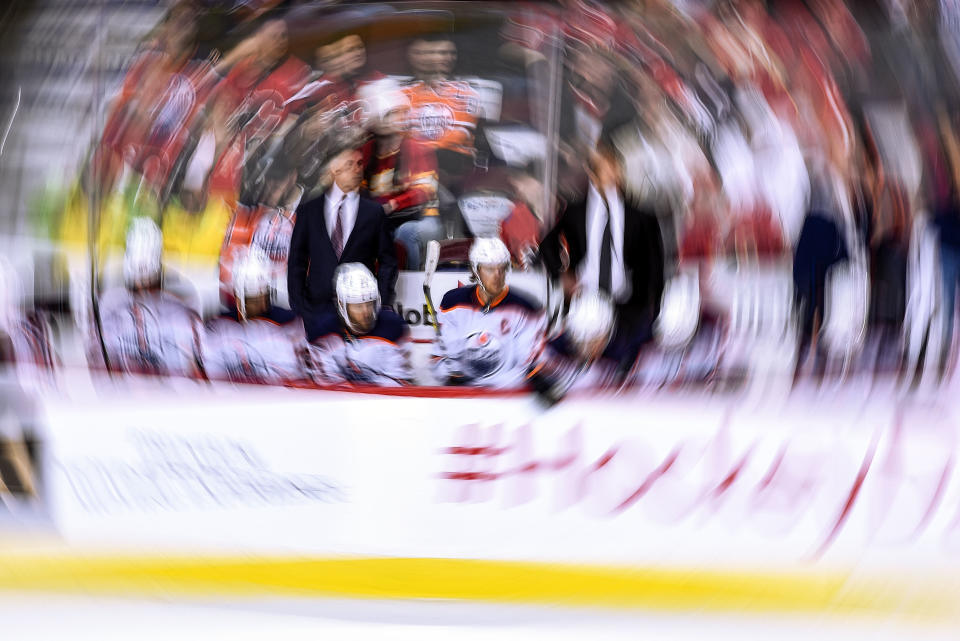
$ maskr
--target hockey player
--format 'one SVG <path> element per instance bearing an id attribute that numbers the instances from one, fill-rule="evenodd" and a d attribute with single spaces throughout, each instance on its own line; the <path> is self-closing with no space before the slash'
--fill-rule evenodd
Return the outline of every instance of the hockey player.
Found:
<path id="1" fill-rule="evenodd" d="M 162 248 L 162 235 L 155 222 L 147 218 L 134 218 L 128 231 L 123 267 L 125 287 L 108 291 L 100 299 L 100 324 L 99 337 L 92 331 L 87 356 L 94 363 L 101 362 L 105 352 L 107 369 L 120 372 L 161 375 L 203 376 L 199 355 L 199 341 L 202 325 L 199 315 L 174 295 L 163 289 Z"/>
<path id="2" fill-rule="evenodd" d="M 523 296 L 510 290 L 506 283 L 506 276 L 510 266 L 510 254 L 503 242 L 496 238 L 477 238 L 471 247 L 469 258 L 475 284 L 451 290 L 443 296 L 437 318 L 440 330 L 435 357 L 441 379 L 446 383 L 489 387 L 502 389 L 523 387 L 526 383 L 526 376 L 542 347 L 545 323 L 542 312 Z"/>
<path id="3" fill-rule="evenodd" d="M 409 331 L 404 321 L 390 308 L 382 308 L 377 280 L 362 263 L 346 263 L 338 268 L 335 278 L 337 312 L 327 312 L 318 321 L 318 334 L 310 347 L 311 373 L 315 381 L 322 384 L 339 384 L 348 383 L 392 386 L 409 385 L 413 379 L 408 350 Z"/>
<path id="4" fill-rule="evenodd" d="M 31 443 L 36 443 L 38 435 L 36 428 L 40 420 L 40 406 L 30 392 L 36 382 L 51 380 L 55 358 L 50 340 L 49 325 L 39 317 L 29 318 L 22 308 L 21 302 L 22 290 L 19 276 L 5 258 L 0 255 L 0 508 L 14 496 L 36 497 L 36 473 L 31 456 Z M 49 376 L 38 377 L 32 372 L 46 372 Z"/>
<path id="5" fill-rule="evenodd" d="M 208 322 L 202 345 L 203 365 L 209 378 L 242 383 L 275 384 L 279 385 L 302 382 L 307 379 L 305 366 L 306 344 L 302 322 L 290 311 L 273 305 L 272 265 L 268 256 L 258 249 L 251 249 L 236 262 L 231 285 L 236 305 L 231 312 Z"/>
<path id="6" fill-rule="evenodd" d="M 0 388 L 3 387 L 4 374 L 9 373 L 12 381 L 33 384 L 55 384 L 55 372 L 59 365 L 59 360 L 54 349 L 52 327 L 45 315 L 37 310 L 28 310 L 23 303 L 23 290 L 20 278 L 13 266 L 4 257 L 0 255 Z M 0 391 L 0 406 L 3 399 Z"/>
<path id="7" fill-rule="evenodd" d="M 568 391 L 607 389 L 620 384 L 630 364 L 623 361 L 623 354 L 614 338 L 616 323 L 616 313 L 612 300 L 600 293 L 583 291 L 572 298 L 559 335 L 548 342 L 541 357 L 528 376 L 532 386 L 546 403 L 551 405 L 561 400 Z"/>

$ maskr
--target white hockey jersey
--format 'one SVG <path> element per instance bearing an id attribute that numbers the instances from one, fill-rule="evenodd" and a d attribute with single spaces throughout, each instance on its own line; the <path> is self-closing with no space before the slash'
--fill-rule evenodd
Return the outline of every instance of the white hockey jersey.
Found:
<path id="1" fill-rule="evenodd" d="M 518 388 L 526 385 L 527 375 L 542 350 L 545 331 L 545 318 L 541 311 L 524 297 L 507 289 L 487 307 L 480 301 L 477 285 L 455 288 L 444 295 L 438 313 L 440 336 L 435 346 L 434 358 L 441 382 L 505 389 Z"/>
<path id="2" fill-rule="evenodd" d="M 55 350 L 49 323 L 40 314 L 31 314 L 25 315 L 13 314 L 8 319 L 0 318 L 0 341 L 8 341 L 12 352 L 9 356 L 11 363 L 0 362 L 0 380 L 6 369 L 10 368 L 9 372 L 18 382 L 18 387 L 21 383 L 26 387 L 41 386 L 52 386 L 56 384 L 56 372 L 60 362 Z M 0 356 L 2 356 L 6 346 L 0 343 Z M 0 395 L 0 406 L 3 402 L 2 393 Z"/>
<path id="3" fill-rule="evenodd" d="M 101 332 L 107 355 L 107 364 L 111 370 L 120 372 L 158 375 L 201 376 L 199 339 L 203 329 L 199 315 L 170 293 L 160 290 L 133 293 L 123 287 L 106 292 L 100 299 Z M 87 350 L 89 362 L 102 364 L 103 358 L 96 331 L 90 328 Z"/>
<path id="4" fill-rule="evenodd" d="M 320 319 L 317 325 L 317 337 L 309 347 L 310 376 L 317 383 L 325 385 L 348 384 L 360 384 L 382 386 L 398 386 L 410 384 L 414 378 L 409 355 L 409 330 L 405 322 L 393 311 L 385 308 L 380 311 L 374 328 L 366 335 L 354 336 L 346 333 L 336 312 L 330 312 Z"/>
<path id="5" fill-rule="evenodd" d="M 241 322 L 233 315 L 221 316 L 208 322 L 202 340 L 202 362 L 208 378 L 215 380 L 225 380 L 238 383 L 284 385 L 307 380 L 305 357 L 307 346 L 302 322 L 291 311 L 274 308 L 265 316 Z"/>

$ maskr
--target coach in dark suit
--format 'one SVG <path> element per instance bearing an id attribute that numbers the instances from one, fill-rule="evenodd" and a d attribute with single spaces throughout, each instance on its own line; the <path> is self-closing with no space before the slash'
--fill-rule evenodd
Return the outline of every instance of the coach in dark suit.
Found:
<path id="1" fill-rule="evenodd" d="M 397 263 L 392 241 L 389 236 L 382 207 L 374 201 L 359 197 L 358 191 L 363 175 L 362 153 L 358 150 L 350 149 L 336 156 L 329 166 L 333 184 L 324 195 L 300 205 L 292 234 L 288 262 L 288 291 L 291 307 L 303 318 L 309 340 L 315 338 L 313 321 L 320 313 L 333 309 L 336 297 L 334 282 L 335 271 L 339 264 L 360 262 L 377 275 L 382 302 L 388 305 L 392 303 L 397 273 Z"/>
<path id="2" fill-rule="evenodd" d="M 554 226 L 541 243 L 540 253 L 550 274 L 562 281 L 567 298 L 579 289 L 604 292 L 612 298 L 618 313 L 617 339 L 621 344 L 624 358 L 633 361 L 642 345 L 652 339 L 653 323 L 659 315 L 664 286 L 664 248 L 659 222 L 653 213 L 635 208 L 622 197 L 622 161 L 614 148 L 603 141 L 591 155 L 587 171 L 589 182 L 585 198 L 566 207 Z"/>

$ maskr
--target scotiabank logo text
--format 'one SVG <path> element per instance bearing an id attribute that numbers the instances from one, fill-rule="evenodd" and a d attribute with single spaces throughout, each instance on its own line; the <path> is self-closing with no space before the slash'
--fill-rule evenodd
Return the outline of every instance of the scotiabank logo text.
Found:
<path id="1" fill-rule="evenodd" d="M 106 455 L 55 461 L 80 505 L 87 512 L 105 514 L 224 508 L 237 508 L 342 502 L 346 500 L 346 491 L 332 478 L 312 473 L 290 473 L 274 470 L 252 445 L 231 438 L 215 436 L 180 436 L 149 430 L 133 429 L 129 434 L 137 456 L 127 459 L 117 459 Z"/>
<path id="2" fill-rule="evenodd" d="M 415 307 L 405 307 L 397 301 L 396 305 L 390 306 L 408 325 L 431 325 L 433 318 L 430 314 L 425 303 L 419 308 Z"/>

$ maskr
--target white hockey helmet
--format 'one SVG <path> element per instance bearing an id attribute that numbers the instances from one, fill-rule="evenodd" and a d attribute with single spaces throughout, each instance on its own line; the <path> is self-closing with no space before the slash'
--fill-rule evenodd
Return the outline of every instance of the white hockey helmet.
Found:
<path id="1" fill-rule="evenodd" d="M 161 230 L 152 219 L 144 217 L 137 217 L 132 220 L 126 236 L 126 244 L 123 265 L 123 273 L 124 281 L 128 287 L 133 287 L 147 285 L 159 280 L 161 275 L 163 243 Z"/>
<path id="2" fill-rule="evenodd" d="M 479 265 L 509 265 L 511 261 L 510 253 L 503 241 L 498 238 L 492 237 L 483 237 L 475 239 L 468 254 L 471 268 L 475 273 Z"/>
<path id="3" fill-rule="evenodd" d="M 346 326 L 353 332 L 358 332 L 363 328 L 358 328 L 351 322 L 347 309 L 347 304 L 357 304 L 375 302 L 375 314 L 379 314 L 381 303 L 378 282 L 371 272 L 361 263 L 348 263 L 338 266 L 335 277 L 335 284 L 338 312 Z"/>
<path id="4" fill-rule="evenodd" d="M 654 324 L 653 331 L 659 345 L 668 348 L 679 348 L 688 344 L 694 336 L 699 325 L 701 300 L 698 272 L 693 269 L 680 272 L 667 281 L 662 298 L 661 311 Z M 734 296 L 734 309 L 731 315 L 735 320 L 746 317 L 739 308 L 745 305 L 752 307 L 757 301 L 748 296 Z"/>
<path id="5" fill-rule="evenodd" d="M 235 262 L 232 276 L 233 286 L 233 292 L 240 318 L 246 320 L 246 299 L 266 295 L 272 295 L 272 283 L 271 264 L 265 253 L 259 248 L 251 247 L 248 251 L 240 256 Z"/>
<path id="6" fill-rule="evenodd" d="M 584 291 L 576 295 L 571 299 L 564 322 L 565 333 L 581 355 L 593 357 L 598 349 L 601 353 L 612 337 L 615 328 L 616 316 L 615 308 L 610 298 L 599 292 Z"/>

